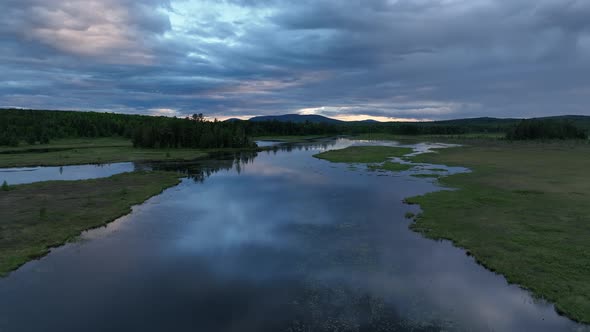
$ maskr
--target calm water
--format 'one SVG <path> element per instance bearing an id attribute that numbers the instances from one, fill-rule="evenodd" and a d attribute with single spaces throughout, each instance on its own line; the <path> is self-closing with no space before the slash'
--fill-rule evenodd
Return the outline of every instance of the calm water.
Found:
<path id="1" fill-rule="evenodd" d="M 123 162 L 121 163 L 113 163 L 96 165 L 94 164 L 61 166 L 53 167 L 29 167 L 7 168 L 0 168 L 0 185 L 5 181 L 10 185 L 14 185 L 53 180 L 80 180 L 109 177 L 113 175 L 128 172 L 144 169 L 151 169 L 151 163 L 141 163 Z M 283 143 L 279 141 L 257 141 L 258 147 L 268 147 L 277 146 Z"/>
<path id="2" fill-rule="evenodd" d="M 439 189 L 432 180 L 409 177 L 409 171 L 396 174 L 367 171 L 362 165 L 333 164 L 310 156 L 334 145 L 285 146 L 255 155 L 219 156 L 219 160 L 196 163 L 162 163 L 135 167 L 182 170 L 188 177 L 180 184 L 134 208 L 132 213 L 103 228 L 84 233 L 81 241 L 58 248 L 40 260 L 31 262 L 0 281 L 0 331 L 360 331 L 410 330 L 415 331 L 570 331 L 586 329 L 557 315 L 551 305 L 532 299 L 529 294 L 478 265 L 462 251 L 445 242 L 432 241 L 410 231 L 404 215 L 407 211 L 417 212 L 417 207 L 402 204 L 402 198 Z M 339 140 L 335 147 L 342 147 L 355 142 Z"/>
<path id="3" fill-rule="evenodd" d="M 6 182 L 10 185 L 20 184 L 52 180 L 81 180 L 85 179 L 109 177 L 115 174 L 134 171 L 136 166 L 133 163 L 128 162 L 124 163 L 119 163 L 100 165 L 80 165 L 49 167 L 36 167 L 14 168 L 0 168 L 0 183 Z"/>

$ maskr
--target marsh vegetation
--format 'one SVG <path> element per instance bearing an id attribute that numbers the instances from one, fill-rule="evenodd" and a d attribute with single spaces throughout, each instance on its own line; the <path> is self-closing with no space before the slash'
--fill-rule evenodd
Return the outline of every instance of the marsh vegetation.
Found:
<path id="1" fill-rule="evenodd" d="M 47 166 L 52 166 L 86 164 L 101 164 L 118 162 L 137 161 L 178 160 L 191 160 L 206 157 L 211 150 L 195 149 L 160 149 L 134 148 L 130 140 L 122 138 L 107 138 L 105 139 L 72 139 L 56 140 L 50 143 L 42 145 L 26 145 L 15 148 L 8 147 L 0 148 L 0 167 Z"/>
<path id="2" fill-rule="evenodd" d="M 393 157 L 400 157 L 413 151 L 411 148 L 384 146 L 352 146 L 343 149 L 327 151 L 314 155 L 314 157 L 327 160 L 331 162 L 346 163 L 377 163 L 384 162 Z"/>
<path id="3" fill-rule="evenodd" d="M 49 249 L 74 238 L 87 229 L 105 225 L 109 222 L 131 211 L 131 206 L 144 202 L 148 198 L 179 182 L 179 174 L 172 172 L 135 172 L 116 175 L 109 178 L 73 181 L 51 181 L 13 186 L 8 190 L 0 191 L 0 230 L 2 235 L 0 239 L 0 277 L 31 259 L 45 255 Z"/>
<path id="4" fill-rule="evenodd" d="M 472 172 L 447 176 L 446 169 L 430 168 L 411 174 L 418 178 L 437 178 L 445 186 L 459 190 L 440 191 L 406 199 L 408 203 L 419 204 L 422 210 L 410 228 L 431 238 L 451 240 L 474 256 L 478 262 L 503 275 L 510 281 L 530 290 L 536 295 L 556 303 L 557 310 L 578 321 L 590 322 L 590 289 L 585 281 L 590 279 L 590 270 L 585 262 L 590 261 L 587 239 L 590 235 L 590 207 L 585 203 L 590 194 L 590 183 L 586 173 L 590 166 L 590 144 L 580 141 L 515 143 L 499 140 L 484 140 L 465 137 L 461 140 L 464 146 L 446 149 L 407 158 L 413 162 L 468 167 Z M 361 146 L 326 152 L 315 156 L 336 162 L 352 162 L 375 163 L 391 157 L 400 157 L 404 151 L 373 150 L 376 147 Z M 409 169 L 416 165 L 387 162 L 379 165 L 369 164 L 368 168 L 397 172 Z M 413 212 L 405 216 L 414 219 Z"/>
<path id="5" fill-rule="evenodd" d="M 576 320 L 590 323 L 590 268 L 590 248 L 587 240 L 590 236 L 590 178 L 586 175 L 590 165 L 590 145 L 576 142 L 550 143 L 523 143 L 489 142 L 485 145 L 477 144 L 444 150 L 414 157 L 413 161 L 470 167 L 474 172 L 449 176 L 439 179 L 443 185 L 460 190 L 437 192 L 409 199 L 413 203 L 419 204 L 423 211 L 412 228 L 432 238 L 449 239 L 459 246 L 468 250 L 478 261 L 494 271 L 505 275 L 508 280 L 529 289 L 538 296 L 554 302 L 559 311 Z"/>

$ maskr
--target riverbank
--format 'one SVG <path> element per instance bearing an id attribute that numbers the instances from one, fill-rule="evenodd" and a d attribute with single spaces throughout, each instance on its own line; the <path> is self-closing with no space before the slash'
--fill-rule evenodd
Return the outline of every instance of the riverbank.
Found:
<path id="1" fill-rule="evenodd" d="M 423 211 L 410 227 L 430 238 L 451 240 L 456 246 L 463 248 L 480 263 L 489 269 L 505 276 L 507 280 L 531 291 L 534 295 L 554 303 L 557 311 L 577 321 L 590 323 L 590 264 L 590 245 L 587 240 L 590 236 L 590 178 L 587 173 L 590 168 L 590 145 L 583 141 L 511 142 L 506 140 L 464 137 L 452 139 L 456 143 L 463 143 L 461 147 L 447 148 L 407 158 L 413 162 L 467 167 L 473 171 L 448 176 L 444 173 L 411 174 L 414 177 L 436 177 L 443 186 L 459 190 L 439 191 L 406 199 L 408 203 L 419 204 Z M 314 156 L 334 162 L 377 163 L 394 156 L 399 157 L 408 151 L 374 153 L 369 145 L 325 152 Z M 408 170 L 412 165 L 387 162 L 380 165 L 369 165 L 369 169 L 400 171 Z M 398 141 L 413 141 L 419 138 L 379 135 L 379 139 L 387 138 Z"/>
<path id="2" fill-rule="evenodd" d="M 134 148 L 131 140 L 121 137 L 107 137 L 105 138 L 83 138 L 61 139 L 54 140 L 47 144 L 22 144 L 18 146 L 0 146 L 0 167 L 55 166 L 139 161 L 186 160 L 205 158 L 211 153 L 241 151 L 262 151 L 270 147 L 199 149 L 173 148 L 156 148 Z M 255 137 L 254 140 L 265 141 L 273 141 L 285 143 L 301 143 L 330 138 L 330 136 L 306 135 L 299 136 L 265 136 Z"/>
<path id="3" fill-rule="evenodd" d="M 423 210 L 411 227 L 429 238 L 450 240 L 457 246 L 464 248 L 482 265 L 505 276 L 508 281 L 530 290 L 535 295 L 553 302 L 558 311 L 577 321 L 590 323 L 590 245 L 588 241 L 590 237 L 590 178 L 587 173 L 590 168 L 590 145 L 580 142 L 549 142 L 541 143 L 529 142 L 515 143 L 488 140 L 484 141 L 466 141 L 467 146 L 445 149 L 413 157 L 412 161 L 468 167 L 473 173 L 458 174 L 440 178 L 440 184 L 459 190 L 437 192 L 407 199 L 409 203 L 419 204 Z"/>
<path id="4" fill-rule="evenodd" d="M 145 201 L 149 198 L 180 182 L 179 173 L 169 172 L 134 172 L 115 175 L 107 178 L 72 181 L 49 181 L 30 184 L 11 186 L 0 191 L 0 272 L 0 278 L 28 261 L 42 256 L 48 253 L 50 248 L 58 246 L 76 237 L 84 230 L 102 226 L 131 211 L 131 207 Z"/>
<path id="5" fill-rule="evenodd" d="M 89 164 L 99 164 L 121 162 L 170 160 L 189 160 L 207 157 L 208 151 L 197 149 L 150 149 L 134 148 L 129 140 L 115 138 L 93 139 L 57 140 L 49 144 L 14 147 L 4 147 L 0 149 L 0 168 L 11 167 L 52 166 Z"/>
<path id="6" fill-rule="evenodd" d="M 499 140 L 504 139 L 505 135 L 504 133 L 476 133 L 457 135 L 400 135 L 381 133 L 367 133 L 354 136 L 355 139 L 362 140 L 371 140 L 394 141 L 410 144 L 428 141 L 428 142 L 451 143 L 455 143 L 462 142 L 467 140 L 472 141 L 482 141 Z"/>
<path id="7" fill-rule="evenodd" d="M 399 157 L 412 152 L 412 148 L 401 147 L 379 146 L 353 146 L 342 149 L 327 151 L 314 155 L 315 158 L 322 159 L 332 162 L 345 163 L 379 163 L 384 162 L 390 158 L 395 157 Z"/>

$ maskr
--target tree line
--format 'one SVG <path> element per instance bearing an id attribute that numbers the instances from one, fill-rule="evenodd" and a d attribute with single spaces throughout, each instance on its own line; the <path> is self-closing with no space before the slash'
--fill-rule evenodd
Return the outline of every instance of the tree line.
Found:
<path id="1" fill-rule="evenodd" d="M 476 119 L 465 119 L 431 122 L 361 122 L 339 123 L 305 123 L 281 122 L 276 120 L 255 122 L 243 121 L 248 135 L 255 136 L 294 135 L 353 135 L 370 133 L 375 134 L 410 135 L 461 135 L 475 133 L 489 133 L 504 134 L 506 138 L 511 140 L 534 139 L 583 139 L 588 138 L 587 129 L 581 126 L 587 127 L 588 118 L 584 118 L 575 122 L 571 120 L 558 118 L 548 119 L 535 119 L 527 120 L 482 118 Z"/>
<path id="2" fill-rule="evenodd" d="M 140 124 L 135 127 L 132 139 L 134 147 L 153 148 L 234 148 L 255 147 L 255 145 L 246 133 L 245 125 L 241 123 L 231 122 L 205 121 L 202 114 L 196 114 L 191 117 L 183 119 L 173 118 L 160 118 L 156 121 L 150 120 Z"/>
<path id="3" fill-rule="evenodd" d="M 0 109 L 0 145 L 16 146 L 22 143 L 33 144 L 37 143 L 44 144 L 56 139 L 86 137 L 90 138 L 118 136 L 131 139 L 135 147 L 160 148 L 233 148 L 252 147 L 253 143 L 246 134 L 246 129 L 243 123 L 211 121 L 206 121 L 201 113 L 185 118 L 177 118 L 92 112 L 52 111 L 12 109 Z"/>
<path id="4" fill-rule="evenodd" d="M 559 139 L 563 140 L 568 139 L 588 139 L 588 134 L 586 130 L 578 127 L 569 121 L 561 120 L 544 120 L 532 119 L 530 120 L 523 120 L 517 125 L 511 128 L 506 134 L 506 138 L 510 140 L 524 140 L 547 139 Z"/>
<path id="5" fill-rule="evenodd" d="M 131 137 L 133 128 L 147 119 L 147 116 L 139 116 L 92 112 L 46 111 L 11 109 L 1 109 L 0 114 L 0 145 L 7 145 L 14 146 L 24 142 L 29 144 L 40 143 L 47 143 L 52 139 L 81 137 L 109 137 L 114 136 Z"/>
<path id="6" fill-rule="evenodd" d="M 444 123 L 430 122 L 417 122 L 413 123 L 391 122 L 386 123 L 380 122 L 361 122 L 339 123 L 320 123 L 302 122 L 300 123 L 272 120 L 270 121 L 256 121 L 258 122 L 240 121 L 246 124 L 246 130 L 249 135 L 254 136 L 295 135 L 352 135 L 370 133 L 382 133 L 398 135 L 458 135 L 475 132 L 504 132 L 507 127 L 499 128 L 496 126 L 492 126 L 481 128 L 468 125 L 456 125 Z"/>
<path id="7" fill-rule="evenodd" d="M 524 120 L 482 118 L 429 122 L 404 123 L 396 122 L 385 123 L 375 122 L 328 123 L 265 121 L 257 122 L 237 120 L 231 121 L 206 121 L 202 114 L 197 114 L 184 118 L 177 118 L 92 112 L 52 111 L 9 109 L 0 109 L 0 145 L 15 146 L 22 143 L 33 144 L 39 143 L 44 144 L 54 139 L 88 137 L 110 137 L 117 136 L 131 139 L 135 147 L 152 148 L 239 148 L 255 146 L 250 137 L 263 136 L 306 135 L 352 135 L 370 133 L 381 133 L 399 135 L 460 135 L 470 133 L 505 133 L 507 139 L 513 140 L 530 139 L 582 139 L 588 137 L 586 130 L 581 129 L 569 120 L 558 119 Z M 575 122 L 584 124 L 587 118 Z"/>

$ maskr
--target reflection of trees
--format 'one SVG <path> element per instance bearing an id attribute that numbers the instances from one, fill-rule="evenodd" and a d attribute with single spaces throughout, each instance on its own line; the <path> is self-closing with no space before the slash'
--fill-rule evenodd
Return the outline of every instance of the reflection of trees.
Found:
<path id="1" fill-rule="evenodd" d="M 208 159 L 200 159 L 188 161 L 170 161 L 148 162 L 136 162 L 134 165 L 136 171 L 145 170 L 150 170 L 173 171 L 181 173 L 197 182 L 202 182 L 207 178 L 213 174 L 223 170 L 228 171 L 234 169 L 239 173 L 258 156 L 258 152 L 254 151 L 239 151 L 235 152 L 226 152 L 212 153 Z M 337 141 L 331 140 L 322 141 L 307 143 L 280 144 L 275 146 L 267 147 L 261 150 L 275 154 L 279 151 L 289 152 L 294 151 L 317 149 L 321 148 L 326 149 L 334 145 Z"/>
<path id="2" fill-rule="evenodd" d="M 245 165 L 252 163 L 258 152 L 246 151 L 240 152 L 228 152 L 212 154 L 210 159 L 206 159 L 189 161 L 165 161 L 157 162 L 135 163 L 135 170 L 150 170 L 173 171 L 181 173 L 197 182 L 202 182 L 211 175 L 223 170 L 228 171 L 234 169 L 239 173 L 244 169 Z"/>
<path id="3" fill-rule="evenodd" d="M 321 148 L 325 150 L 326 149 L 335 145 L 337 140 L 327 140 L 325 141 L 318 141 L 307 143 L 285 143 L 267 147 L 263 150 L 269 151 L 275 154 L 279 151 L 283 151 L 290 152 L 294 150 L 299 151 L 303 150 L 307 151 Z"/>

